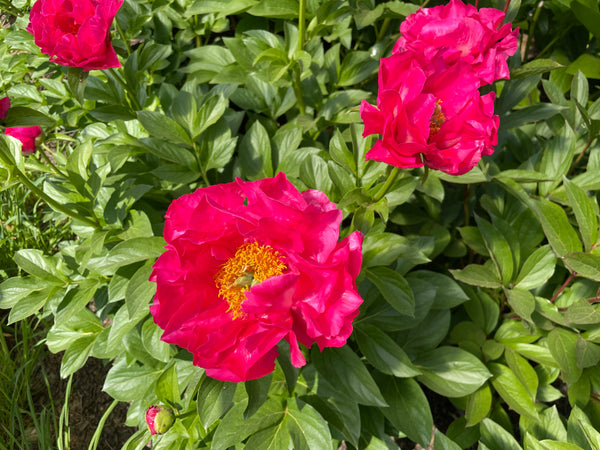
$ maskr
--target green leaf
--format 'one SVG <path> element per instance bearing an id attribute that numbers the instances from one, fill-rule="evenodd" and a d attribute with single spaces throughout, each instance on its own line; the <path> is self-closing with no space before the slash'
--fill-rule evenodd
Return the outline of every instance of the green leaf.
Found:
<path id="1" fill-rule="evenodd" d="M 520 317 L 529 321 L 531 321 L 531 315 L 534 311 L 536 306 L 535 297 L 528 291 L 520 289 L 506 289 L 505 292 L 509 304 L 515 313 Z"/>
<path id="2" fill-rule="evenodd" d="M 534 210 L 540 219 L 544 232 L 549 242 L 557 256 L 561 257 L 570 252 L 580 252 L 582 249 L 581 243 L 577 234 L 570 224 L 567 216 L 564 210 L 559 206 L 547 200 L 541 200 L 533 203 Z"/>
<path id="3" fill-rule="evenodd" d="M 285 414 L 285 409 L 281 399 L 270 398 L 256 413 L 247 420 L 244 420 L 243 413 L 247 405 L 245 400 L 235 404 L 225 415 L 216 429 L 212 442 L 211 450 L 224 450 L 243 441 L 246 437 L 259 431 L 281 423 Z"/>
<path id="4" fill-rule="evenodd" d="M 504 237 L 492 224 L 476 215 L 475 219 L 491 257 L 495 264 L 499 273 L 501 279 L 506 286 L 511 282 L 513 273 L 514 265 L 513 257 L 511 249 L 508 243 Z"/>
<path id="5" fill-rule="evenodd" d="M 433 420 L 431 410 L 427 399 L 420 386 L 415 380 L 408 378 L 402 379 L 385 376 L 378 377 L 379 384 L 382 388 L 382 393 L 389 403 L 389 407 L 380 407 L 380 409 L 388 420 L 399 430 L 404 433 L 412 440 L 424 446 L 427 446 L 431 438 L 433 427 Z"/>
<path id="6" fill-rule="evenodd" d="M 393 270 L 387 267 L 374 267 L 366 271 L 367 277 L 379 290 L 382 295 L 389 304 L 400 313 L 410 316 L 414 316 L 415 305 L 415 301 L 413 293 L 407 281 L 399 274 Z"/>
<path id="7" fill-rule="evenodd" d="M 9 127 L 39 126 L 43 128 L 50 128 L 55 126 L 56 121 L 42 112 L 23 106 L 11 106 L 4 119 L 4 126 Z"/>
<path id="8" fill-rule="evenodd" d="M 58 270 L 59 260 L 56 258 L 45 256 L 41 250 L 33 249 L 23 249 L 16 252 L 14 256 L 14 260 L 21 269 L 29 274 L 41 279 L 58 284 L 64 283 L 68 278 Z"/>
<path id="9" fill-rule="evenodd" d="M 576 0 L 570 3 L 570 8 L 576 17 L 595 37 L 600 42 L 600 13 L 597 5 L 590 6 L 594 4 L 589 1 L 587 5 L 582 1 Z"/>
<path id="10" fill-rule="evenodd" d="M 565 321 L 570 324 L 577 325 L 597 325 L 600 321 L 600 312 L 597 308 L 590 304 L 587 299 L 581 299 L 568 307 L 564 317 Z"/>
<path id="11" fill-rule="evenodd" d="M 365 405 L 380 406 L 388 406 L 381 394 L 378 387 L 360 359 L 348 346 L 337 348 L 325 348 L 321 353 L 314 345 L 311 354 L 311 358 L 319 374 L 325 378 L 332 386 L 336 386 L 339 389 L 338 396 L 352 398 L 358 403 Z"/>
<path id="12" fill-rule="evenodd" d="M 329 145 L 329 152 L 334 161 L 336 162 L 353 174 L 356 175 L 356 163 L 352 154 L 348 148 L 340 132 L 338 130 L 331 139 Z"/>
<path id="13" fill-rule="evenodd" d="M 78 285 L 69 290 L 55 312 L 55 322 L 60 323 L 66 321 L 82 309 L 84 309 L 93 298 L 100 284 L 99 280 L 90 278 L 84 280 Z"/>
<path id="14" fill-rule="evenodd" d="M 554 273 L 556 265 L 556 258 L 550 246 L 545 245 L 536 249 L 527 259 L 524 263 L 516 280 L 515 287 L 521 289 L 531 289 L 539 287 L 545 283 Z"/>
<path id="15" fill-rule="evenodd" d="M 582 372 L 577 365 L 577 358 L 575 350 L 577 341 L 577 335 L 573 332 L 563 328 L 554 328 L 548 335 L 547 341 L 550 352 L 560 367 L 564 381 L 569 385 L 576 382 L 580 377 Z"/>
<path id="16" fill-rule="evenodd" d="M 7 309 L 11 308 L 21 299 L 32 293 L 43 289 L 49 286 L 47 282 L 31 276 L 26 276 L 24 277 L 16 277 L 8 278 L 0 284 L 0 309 Z"/>
<path id="17" fill-rule="evenodd" d="M 568 420 L 567 427 L 568 441 L 577 445 L 585 450 L 600 450 L 600 432 L 597 431 L 584 412 L 578 407 L 574 405 Z"/>
<path id="18" fill-rule="evenodd" d="M 466 426 L 470 427 L 482 421 L 489 413 L 492 405 L 492 392 L 488 383 L 486 383 L 476 391 L 468 396 L 466 402 L 465 416 L 466 420 Z"/>
<path id="19" fill-rule="evenodd" d="M 49 286 L 44 289 L 33 291 L 18 300 L 9 313 L 8 322 L 9 325 L 18 321 L 22 320 L 39 311 L 46 303 L 57 291 L 59 287 L 53 286 Z"/>
<path id="20" fill-rule="evenodd" d="M 511 434 L 495 422 L 488 418 L 484 418 L 480 425 L 481 441 L 490 450 L 522 450 L 522 448 Z"/>
<path id="21" fill-rule="evenodd" d="M 61 362 L 60 375 L 62 379 L 66 378 L 73 373 L 83 367 L 89 356 L 97 335 L 90 336 L 84 336 L 76 340 L 66 349 Z"/>
<path id="22" fill-rule="evenodd" d="M 242 139 L 240 144 L 239 155 L 239 163 L 244 175 L 251 180 L 255 180 L 274 176 L 273 171 L 271 151 L 271 146 L 268 133 L 264 127 L 259 121 L 255 121 Z"/>
<path id="23" fill-rule="evenodd" d="M 299 407 L 295 398 L 290 398 L 287 402 L 287 414 L 286 421 L 290 435 L 292 439 L 294 449 L 303 450 L 309 450 L 317 448 L 331 448 L 331 436 L 328 425 L 316 410 L 310 404 L 304 404 Z"/>
<path id="24" fill-rule="evenodd" d="M 126 359 L 122 358 L 117 363 L 112 366 L 107 375 L 104 383 L 103 390 L 116 400 L 127 402 L 135 400 L 143 399 L 145 394 L 148 389 L 152 389 L 155 383 L 163 370 L 156 370 L 147 366 L 139 366 L 135 364 L 129 367 L 126 363 Z"/>
<path id="25" fill-rule="evenodd" d="M 600 361 L 600 346 L 592 342 L 588 341 L 584 339 L 579 335 L 578 338 L 575 349 L 577 362 L 577 367 L 582 370 L 589 367 L 595 367 Z"/>
<path id="26" fill-rule="evenodd" d="M 539 416 L 533 400 L 526 388 L 512 370 L 508 367 L 504 365 L 496 363 L 489 363 L 488 366 L 494 376 L 491 381 L 494 388 L 511 409 L 535 422 L 539 421 Z"/>
<path id="27" fill-rule="evenodd" d="M 196 0 L 188 9 L 185 13 L 187 17 L 201 14 L 215 13 L 223 17 L 240 13 L 257 4 L 261 0 Z"/>
<path id="28" fill-rule="evenodd" d="M 415 368 L 411 361 L 402 348 L 387 334 L 379 328 L 368 324 L 362 324 L 356 328 L 356 339 L 361 351 L 373 366 L 382 372 L 391 375 L 402 378 L 407 378 L 422 374 L 419 370 Z"/>
<path id="29" fill-rule="evenodd" d="M 536 372 L 526 359 L 522 357 L 512 349 L 507 348 L 505 352 L 505 356 L 508 366 L 512 371 L 524 387 L 532 400 L 535 401 L 539 382 Z"/>
<path id="30" fill-rule="evenodd" d="M 88 267 L 101 274 L 112 275 L 117 268 L 140 261 L 144 261 L 158 257 L 164 252 L 165 240 L 161 237 L 152 237 L 148 238 L 135 238 L 124 241 L 112 248 L 107 256 L 95 258 L 91 258 L 88 263 Z"/>
<path id="31" fill-rule="evenodd" d="M 147 263 L 138 269 L 133 275 L 127 286 L 125 293 L 125 302 L 130 318 L 137 316 L 141 310 L 148 310 L 148 304 L 152 299 L 156 291 L 156 283 L 149 281 L 150 274 L 152 273 L 152 264 Z"/>
<path id="32" fill-rule="evenodd" d="M 145 129 L 149 132 L 151 136 L 164 139 L 170 142 L 192 146 L 192 141 L 184 129 L 176 122 L 174 120 L 159 112 L 153 111 L 137 111 L 137 118 Z"/>
<path id="33" fill-rule="evenodd" d="M 254 380 L 247 380 L 244 384 L 248 398 L 248 402 L 246 410 L 244 412 L 244 418 L 246 420 L 256 412 L 262 405 L 266 401 L 273 377 L 270 374 Z"/>
<path id="34" fill-rule="evenodd" d="M 412 285 L 413 281 L 416 279 L 435 288 L 435 299 L 431 309 L 449 309 L 457 306 L 470 299 L 456 282 L 446 275 L 435 272 L 423 270 L 409 272 L 405 279 Z"/>
<path id="35" fill-rule="evenodd" d="M 586 253 L 575 252 L 564 255 L 563 260 L 565 265 L 572 271 L 577 273 L 577 275 L 596 281 L 600 281 L 600 255 Z"/>
<path id="36" fill-rule="evenodd" d="M 199 387 L 197 401 L 197 410 L 200 421 L 205 430 L 209 428 L 229 410 L 233 405 L 233 398 L 236 390 L 237 384 L 229 382 L 214 379 L 205 375 L 202 380 Z"/>
<path id="37" fill-rule="evenodd" d="M 299 5 L 297 0 L 262 0 L 261 2 L 247 11 L 249 14 L 259 16 L 284 19 L 292 19 L 298 17 Z"/>
<path id="38" fill-rule="evenodd" d="M 450 270 L 451 274 L 459 281 L 475 286 L 491 288 L 501 288 L 501 282 L 497 273 L 491 269 L 488 265 L 480 265 L 472 264 L 466 266 L 464 269 Z"/>
<path id="39" fill-rule="evenodd" d="M 175 364 L 171 364 L 164 370 L 158 378 L 155 387 L 155 392 L 158 399 L 165 404 L 177 404 L 181 401 L 176 366 Z"/>
<path id="40" fill-rule="evenodd" d="M 441 346 L 429 352 L 420 355 L 414 364 L 424 373 L 417 379 L 433 391 L 449 397 L 461 397 L 472 393 L 482 386 L 491 375 L 481 361 L 474 355 L 460 348 L 445 346 Z"/>
<path id="41" fill-rule="evenodd" d="M 217 122 L 224 114 L 228 106 L 228 101 L 223 95 L 216 95 L 208 98 L 201 106 L 194 121 L 192 130 L 193 134 L 191 138 L 195 139 L 212 125 L 217 123 Z"/>
<path id="42" fill-rule="evenodd" d="M 511 70 L 510 77 L 512 80 L 521 78 L 525 78 L 529 76 L 540 74 L 559 68 L 565 67 L 558 62 L 551 59 L 535 59 L 515 69 Z"/>
<path id="43" fill-rule="evenodd" d="M 564 177 L 563 183 L 571 206 L 575 215 L 586 251 L 590 251 L 592 247 L 596 242 L 598 235 L 598 222 L 592 201 L 588 197 L 583 189 Z"/>
<path id="44" fill-rule="evenodd" d="M 338 86 L 354 86 L 371 76 L 377 73 L 379 62 L 371 57 L 370 52 L 364 51 L 352 51 L 345 57 L 340 68 Z"/>
<path id="45" fill-rule="evenodd" d="M 192 153 L 188 149 L 184 148 L 177 144 L 159 139 L 153 138 L 145 138 L 138 141 L 141 147 L 156 156 L 165 160 L 188 167 L 193 167 L 196 161 Z"/>

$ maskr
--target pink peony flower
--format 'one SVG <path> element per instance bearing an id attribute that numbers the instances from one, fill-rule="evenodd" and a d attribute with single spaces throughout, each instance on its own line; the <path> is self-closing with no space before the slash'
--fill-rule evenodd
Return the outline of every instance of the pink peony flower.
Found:
<path id="1" fill-rule="evenodd" d="M 2 97 L 4 98 L 0 98 L 0 119 L 4 119 L 11 105 L 11 103 L 9 97 Z"/>
<path id="2" fill-rule="evenodd" d="M 491 154 L 496 143 L 499 118 L 493 114 L 494 92 L 481 96 L 477 89 L 477 75 L 467 63 L 461 61 L 449 66 L 439 57 L 421 66 L 411 52 L 402 52 L 381 60 L 379 76 L 379 92 L 376 108 L 363 100 L 360 113 L 365 125 L 363 135 L 378 134 L 383 135 L 367 154 L 366 158 L 403 168 L 427 166 L 453 175 L 459 175 L 470 171 L 478 162 L 483 154 Z"/>
<path id="3" fill-rule="evenodd" d="M 355 284 L 362 262 L 362 234 L 356 231 L 338 243 L 342 212 L 321 191 L 309 190 L 301 193 L 288 181 L 282 172 L 277 177 L 250 182 L 238 179 L 231 183 L 203 188 L 175 200 L 167 210 L 164 234 L 168 249 L 156 261 L 150 280 L 157 282 L 157 292 L 150 310 L 156 323 L 164 330 L 161 340 L 188 349 L 193 355 L 194 364 L 206 369 L 207 375 L 217 379 L 236 382 L 259 378 L 273 371 L 278 344 L 283 338 L 290 344 L 292 365 L 301 368 L 306 362 L 297 342 L 309 347 L 316 342 L 320 348 L 343 346 L 352 331 L 352 322 L 362 301 Z"/>
<path id="4" fill-rule="evenodd" d="M 173 411 L 169 407 L 163 406 L 151 406 L 147 409 L 145 417 L 147 425 L 151 435 L 158 434 L 163 434 L 169 430 L 175 421 L 175 417 Z"/>
<path id="5" fill-rule="evenodd" d="M 36 140 L 42 133 L 42 129 L 38 126 L 29 126 L 27 127 L 10 127 L 5 129 L 5 134 L 13 137 L 17 139 L 22 142 L 22 153 L 27 154 L 33 153 L 36 148 Z"/>
<path id="6" fill-rule="evenodd" d="M 123 0 L 38 0 L 34 5 L 30 14 L 30 22 L 27 29 L 34 37 L 36 45 L 40 47 L 42 51 L 50 56 L 51 61 L 67 66 L 83 68 L 85 71 L 120 67 L 120 63 L 110 40 L 110 27 L 117 12 Z"/>
<path id="7" fill-rule="evenodd" d="M 408 16 L 399 29 L 403 35 L 396 43 L 393 52 L 411 51 L 420 54 L 426 59 L 433 59 L 440 55 L 449 65 L 461 60 L 471 65 L 484 85 L 501 78 L 509 78 L 509 70 L 506 62 L 507 58 L 515 53 L 518 47 L 517 38 L 519 31 L 517 27 L 513 31 L 510 23 L 502 25 L 505 15 L 502 11 L 491 8 L 478 9 L 471 5 L 465 5 L 461 0 L 450 0 L 449 4 L 430 8 L 424 8 Z"/>

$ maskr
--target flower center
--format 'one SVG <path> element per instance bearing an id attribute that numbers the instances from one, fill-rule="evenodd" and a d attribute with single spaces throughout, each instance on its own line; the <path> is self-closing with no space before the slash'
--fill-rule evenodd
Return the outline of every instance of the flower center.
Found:
<path id="1" fill-rule="evenodd" d="M 442 101 L 438 99 L 436 103 L 434 111 L 430 119 L 430 133 L 429 138 L 433 137 L 440 131 L 441 127 L 445 121 L 446 118 L 442 111 L 440 106 Z"/>
<path id="2" fill-rule="evenodd" d="M 229 305 L 228 311 L 232 312 L 234 318 L 243 317 L 245 313 L 241 312 L 241 305 L 246 298 L 244 293 L 252 287 L 274 276 L 281 275 L 287 267 L 282 261 L 278 252 L 268 245 L 261 245 L 256 242 L 245 243 L 238 248 L 234 256 L 226 261 L 215 276 L 215 281 L 219 291 L 219 296 L 225 299 Z"/>

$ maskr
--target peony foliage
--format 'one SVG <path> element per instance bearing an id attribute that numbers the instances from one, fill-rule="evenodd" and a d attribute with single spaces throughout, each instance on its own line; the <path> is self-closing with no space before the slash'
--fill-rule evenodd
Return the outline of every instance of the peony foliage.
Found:
<path id="1" fill-rule="evenodd" d="M 37 318 L 48 327 L 42 344 L 62 357 L 59 376 L 68 380 L 92 358 L 102 359 L 109 369 L 102 389 L 117 402 L 125 403 L 131 434 L 123 449 L 257 449 L 420 448 L 441 449 L 596 448 L 600 438 L 600 265 L 599 240 L 600 118 L 598 5 L 592 1 L 397 1 L 275 0 L 198 1 L 0 0 L 0 181 L 4 190 L 22 184 L 44 205 L 48 226 L 69 230 L 51 251 L 25 247 L 13 254 L 16 275 L 0 280 L 1 324 Z M 96 438 L 107 432 L 101 420 Z"/>

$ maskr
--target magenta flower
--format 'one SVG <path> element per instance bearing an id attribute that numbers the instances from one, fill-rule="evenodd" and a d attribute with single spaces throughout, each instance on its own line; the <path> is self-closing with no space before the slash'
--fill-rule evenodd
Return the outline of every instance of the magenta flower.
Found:
<path id="1" fill-rule="evenodd" d="M 4 98 L 0 98 L 0 119 L 4 119 L 11 105 L 11 103 L 9 97 L 2 97 Z"/>
<path id="2" fill-rule="evenodd" d="M 365 158 L 387 163 L 402 168 L 420 167 L 424 165 L 454 175 L 459 175 L 470 171 L 478 162 L 483 154 L 491 154 L 497 141 L 498 117 L 493 114 L 494 92 L 481 96 L 476 88 L 477 76 L 467 63 L 461 62 L 449 66 L 439 57 L 426 65 L 421 66 L 410 52 L 402 52 L 381 60 L 379 76 L 379 92 L 376 108 L 363 100 L 360 113 L 365 125 L 363 135 L 378 134 L 383 135 L 367 154 Z"/>
<path id="3" fill-rule="evenodd" d="M 502 25 L 505 15 L 502 11 L 491 8 L 478 9 L 471 5 L 466 5 L 459 0 L 452 0 L 446 5 L 420 9 L 406 18 L 401 25 L 400 29 L 402 36 L 397 42 L 394 48 L 393 53 L 408 51 L 422 55 L 425 59 L 430 60 L 440 56 L 450 65 L 462 60 L 471 65 L 483 84 L 489 84 L 500 78 L 509 78 L 509 71 L 506 60 L 516 52 L 518 46 L 517 39 L 519 31 L 517 27 L 513 30 L 510 23 Z"/>
<path id="4" fill-rule="evenodd" d="M 39 46 L 43 52 L 49 55 L 51 61 L 65 66 L 80 67 L 85 71 L 112 68 L 121 66 L 110 39 L 110 28 L 114 18 L 123 1 L 117 0 L 39 0 L 33 5 L 30 15 L 30 20 L 27 30 L 34 36 L 35 44 Z"/>
<path id="5" fill-rule="evenodd" d="M 17 139 L 22 142 L 22 154 L 30 154 L 34 152 L 36 148 L 36 140 L 42 133 L 41 127 L 37 126 L 30 126 L 26 127 L 10 127 L 5 129 L 5 134 L 13 137 Z"/>
<path id="6" fill-rule="evenodd" d="M 155 321 L 164 331 L 161 340 L 188 349 L 193 355 L 194 364 L 204 368 L 209 376 L 222 380 L 239 382 L 261 377 L 273 371 L 279 341 L 284 339 L 290 344 L 292 365 L 299 367 L 306 363 L 298 342 L 308 347 L 315 343 L 321 348 L 343 346 L 352 331 L 352 323 L 362 302 L 354 282 L 360 271 L 362 235 L 356 231 L 338 243 L 342 212 L 321 191 L 309 190 L 301 193 L 288 181 L 282 172 L 275 177 L 251 182 L 237 180 L 231 183 L 203 188 L 173 201 L 167 212 L 164 233 L 168 249 L 156 261 L 150 280 L 157 282 L 156 296 L 150 309 Z"/>

